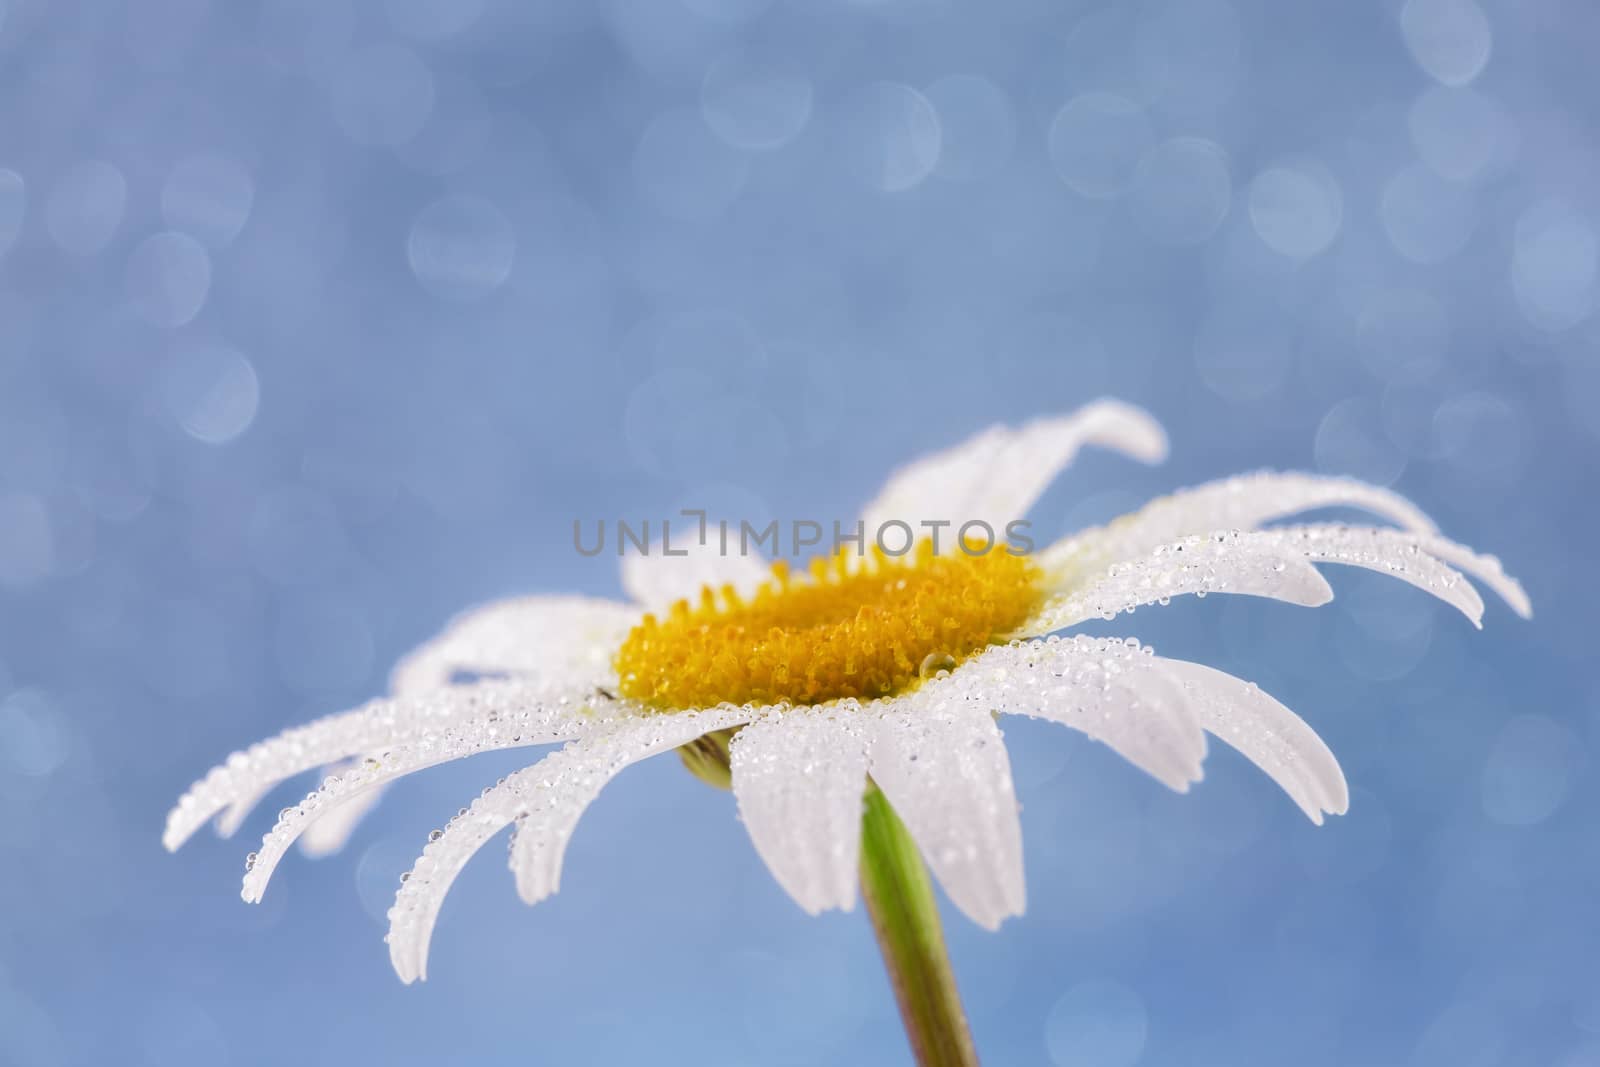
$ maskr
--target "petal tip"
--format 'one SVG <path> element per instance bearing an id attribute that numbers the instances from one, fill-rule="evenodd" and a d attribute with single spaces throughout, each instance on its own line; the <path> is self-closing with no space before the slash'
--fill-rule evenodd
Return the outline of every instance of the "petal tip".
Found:
<path id="1" fill-rule="evenodd" d="M 830 911 L 849 912 L 854 910 L 856 898 L 852 885 L 850 892 L 841 889 L 830 895 L 814 897 L 804 900 L 796 899 L 803 911 L 815 918 Z"/>
<path id="2" fill-rule="evenodd" d="M 519 880 L 517 887 L 518 898 L 527 906 L 536 906 L 552 895 L 553 890 L 546 890 L 541 887 L 530 885 L 525 885 Z"/>
<path id="3" fill-rule="evenodd" d="M 971 917 L 978 926 L 991 933 L 998 931 L 1005 920 L 1009 915 L 1005 913 L 996 914 L 972 915 Z"/>
<path id="4" fill-rule="evenodd" d="M 1304 589 L 1304 596 L 1303 605 L 1309 607 L 1323 607 L 1335 600 L 1335 593 L 1331 585 L 1316 567 L 1310 567 L 1311 572 L 1317 577 L 1315 583 L 1308 581 Z"/>
<path id="5" fill-rule="evenodd" d="M 1006 901 L 1002 906 L 1001 910 L 994 914 L 978 921 L 979 925 L 991 932 L 997 932 L 1007 920 L 1019 918 L 1026 912 L 1026 900 L 1020 896 L 1018 899 Z"/>
<path id="6" fill-rule="evenodd" d="M 1170 447 L 1169 439 L 1163 426 L 1153 415 L 1141 407 L 1113 399 L 1104 399 L 1091 406 L 1095 414 L 1106 420 L 1108 430 L 1114 437 L 1116 446 L 1131 457 L 1150 465 L 1162 463 L 1168 458 Z"/>

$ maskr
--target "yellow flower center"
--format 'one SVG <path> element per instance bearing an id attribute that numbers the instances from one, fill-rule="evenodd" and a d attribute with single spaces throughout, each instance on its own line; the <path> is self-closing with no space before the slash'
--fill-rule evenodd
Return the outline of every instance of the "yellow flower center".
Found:
<path id="1" fill-rule="evenodd" d="M 622 694 L 662 709 L 675 709 L 731 703 L 814 703 L 842 697 L 873 698 L 907 689 L 923 677 L 948 669 L 1022 625 L 1043 600 L 1039 568 L 999 546 L 981 555 L 952 550 L 936 554 L 926 539 L 900 558 L 877 552 L 857 562 L 847 553 L 814 559 L 806 574 L 792 575 L 782 560 L 772 565 L 773 576 L 751 597 L 741 597 L 729 586 L 702 589 L 697 606 L 680 599 L 662 619 L 648 614 L 627 636 L 615 658 Z"/>

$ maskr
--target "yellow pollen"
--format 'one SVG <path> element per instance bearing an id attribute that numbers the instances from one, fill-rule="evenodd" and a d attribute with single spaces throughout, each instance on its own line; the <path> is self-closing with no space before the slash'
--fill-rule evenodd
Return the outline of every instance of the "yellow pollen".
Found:
<path id="1" fill-rule="evenodd" d="M 664 710 L 724 703 L 814 703 L 844 697 L 871 699 L 911 687 L 922 677 L 950 668 L 1021 625 L 1043 600 L 1039 569 L 1029 560 L 998 547 L 981 555 L 949 550 L 936 554 L 926 539 L 901 558 L 877 551 L 857 563 L 848 553 L 814 559 L 804 574 L 792 575 L 784 561 L 773 563 L 771 578 L 751 596 L 741 598 L 731 587 L 703 588 L 695 605 L 680 599 L 662 619 L 648 614 L 629 634 L 614 658 L 623 694 Z"/>

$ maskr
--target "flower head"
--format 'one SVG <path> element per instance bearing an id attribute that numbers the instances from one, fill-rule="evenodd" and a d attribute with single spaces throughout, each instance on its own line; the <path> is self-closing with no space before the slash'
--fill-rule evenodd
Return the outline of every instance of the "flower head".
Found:
<path id="1" fill-rule="evenodd" d="M 734 796 L 753 843 L 778 882 L 808 913 L 855 904 L 863 792 L 870 778 L 893 806 L 957 908 L 988 928 L 1025 909 L 1019 814 L 997 714 L 1028 715 L 1077 728 L 1180 793 L 1200 779 L 1208 734 L 1236 748 L 1270 775 L 1313 822 L 1346 809 L 1349 791 L 1336 760 L 1307 724 L 1259 688 L 1206 666 L 1158 657 L 1134 640 L 1057 636 L 1075 625 L 1188 594 L 1242 593 L 1316 607 L 1333 596 L 1316 563 L 1339 563 L 1386 573 L 1447 601 L 1478 625 L 1485 606 L 1466 574 L 1498 593 L 1522 616 L 1531 613 L 1525 592 L 1494 561 L 1444 539 L 1417 508 L 1392 492 L 1346 479 L 1264 472 L 1212 483 L 1160 499 L 1106 527 L 1080 532 L 1029 556 L 922 542 L 906 556 L 836 554 L 797 574 L 739 556 L 629 557 L 623 582 L 638 605 L 563 596 L 497 602 L 466 614 L 396 667 L 393 697 L 298 727 L 232 756 L 189 790 L 169 816 L 164 843 L 175 849 L 210 818 L 228 835 L 267 792 L 289 777 L 327 764 L 329 776 L 299 804 L 285 809 L 247 864 L 242 896 L 259 901 L 273 871 L 296 839 L 322 852 L 337 847 L 386 783 L 420 769 L 488 750 L 567 742 L 562 748 L 492 786 L 431 837 L 390 909 L 389 954 L 402 980 L 422 978 L 437 911 L 459 870 L 491 836 L 513 825 L 511 863 L 520 895 L 531 904 L 557 891 L 565 845 L 586 807 L 612 777 L 637 760 L 721 737 Z M 864 514 L 869 527 L 903 516 L 955 525 L 978 519 L 998 527 L 1023 514 L 1084 444 L 1102 445 L 1152 463 L 1165 455 L 1165 435 L 1146 413 L 1104 401 L 1071 415 L 988 432 L 898 472 Z M 1367 510 L 1393 525 L 1267 525 L 1302 511 L 1335 506 Z M 492 677 L 452 685 L 461 673 Z"/>
<path id="2" fill-rule="evenodd" d="M 774 565 L 774 577 L 745 598 L 729 585 L 719 592 L 706 587 L 696 608 L 679 599 L 663 620 L 650 613 L 628 634 L 615 658 L 621 693 L 667 710 L 729 702 L 816 704 L 843 698 L 874 698 L 899 693 L 935 665 L 956 663 L 1027 622 L 1043 600 L 1042 576 L 1028 558 L 1003 551 L 937 553 L 930 538 L 902 557 L 890 557 L 880 548 L 862 561 L 846 548 L 830 559 L 818 557 L 807 574 L 793 578 L 782 561 Z"/>

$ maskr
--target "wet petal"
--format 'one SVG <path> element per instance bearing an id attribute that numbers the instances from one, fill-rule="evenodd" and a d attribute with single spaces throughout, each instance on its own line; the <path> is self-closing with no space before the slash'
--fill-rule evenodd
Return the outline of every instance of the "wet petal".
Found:
<path id="1" fill-rule="evenodd" d="M 739 813 L 756 848 L 777 882 L 811 915 L 830 908 L 852 909 L 856 894 L 863 796 L 867 774 L 863 709 L 852 700 L 833 705 L 791 708 L 752 722 L 736 734 L 731 745 L 732 785 Z"/>
<path id="2" fill-rule="evenodd" d="M 1431 555 L 1459 569 L 1483 584 L 1499 596 L 1522 618 L 1529 619 L 1533 613 L 1531 600 L 1519 581 L 1505 573 L 1501 562 L 1496 556 L 1480 554 L 1440 536 L 1422 538 L 1418 544 Z"/>
<path id="3" fill-rule="evenodd" d="M 1158 547 L 1143 557 L 1120 561 L 1087 576 L 1066 568 L 1052 575 L 1060 590 L 1016 633 L 1028 636 L 1051 632 L 1095 618 L 1108 619 L 1142 605 L 1167 602 L 1174 596 L 1223 593 L 1259 596 L 1307 606 L 1318 606 L 1332 600 L 1332 589 L 1298 549 L 1268 535 L 1277 531 L 1243 533 L 1229 531 L 1210 535 L 1190 537 Z"/>
<path id="4" fill-rule="evenodd" d="M 463 612 L 438 635 L 404 657 L 390 674 L 391 690 L 398 694 L 424 692 L 456 683 L 462 675 L 536 677 L 544 681 L 610 690 L 616 685 L 612 656 L 640 615 L 635 607 L 608 601 L 581 597 L 535 596 L 497 601 Z M 317 857 L 339 851 L 367 814 L 381 802 L 384 789 L 377 787 L 345 803 L 313 824 L 300 839 L 301 851 Z M 219 832 L 230 835 L 253 804 L 231 807 L 219 824 Z"/>
<path id="5" fill-rule="evenodd" d="M 620 721 L 580 755 L 570 757 L 560 779 L 529 776 L 511 848 L 511 864 L 520 897 L 531 905 L 557 891 L 567 842 L 580 816 L 605 784 L 624 768 L 640 760 L 678 747 L 712 731 L 739 725 L 764 712 L 762 708 L 726 705 L 715 708 L 671 714 L 652 714 Z"/>
<path id="6" fill-rule="evenodd" d="M 1348 787 L 1337 760 L 1318 735 L 1296 714 L 1254 685 L 1221 671 L 1195 663 L 1157 658 L 1156 667 L 1185 688 L 1193 712 L 1209 732 L 1242 753 L 1277 783 L 1315 824 L 1322 824 L 1324 813 L 1343 814 L 1348 808 Z"/>
<path id="7" fill-rule="evenodd" d="M 748 708 L 726 707 L 668 715 L 658 714 L 619 719 L 492 786 L 441 831 L 436 832 L 403 882 L 390 913 L 389 948 L 394 970 L 407 983 L 424 978 L 431 936 L 443 901 L 459 872 L 485 843 L 512 821 L 518 822 L 517 843 L 523 845 L 521 859 L 528 867 L 526 878 L 513 850 L 519 885 L 541 890 L 527 899 L 538 900 L 557 889 L 564 846 L 582 813 L 611 778 L 632 763 L 680 746 L 708 732 L 740 724 L 758 712 Z"/>
<path id="8" fill-rule="evenodd" d="M 993 930 L 1006 918 L 1024 912 L 1025 892 L 1018 811 L 1006 749 L 987 702 L 976 701 L 954 686 L 923 690 L 884 706 L 871 727 L 868 758 L 871 775 L 899 815 L 952 902 L 978 924 Z"/>
<path id="9" fill-rule="evenodd" d="M 1390 490 L 1348 478 L 1292 472 L 1258 472 L 1215 481 L 1159 498 L 1106 527 L 1082 532 L 1047 549 L 1040 558 L 1047 563 L 1068 560 L 1091 550 L 1095 560 L 1105 563 L 1141 556 L 1158 546 L 1188 536 L 1219 530 L 1248 530 L 1309 510 L 1334 507 L 1355 508 L 1368 511 L 1416 533 L 1436 533 L 1435 523 L 1410 501 Z"/>
<path id="10" fill-rule="evenodd" d="M 964 688 L 976 699 L 990 701 L 998 711 L 1059 722 L 1109 746 L 1122 757 L 1180 793 L 1201 777 L 1206 748 L 1203 730 L 1179 687 L 1154 666 L 1154 657 L 1136 642 L 1082 636 L 1025 642 L 992 648 L 962 666 L 948 679 L 929 684 Z"/>
<path id="11" fill-rule="evenodd" d="M 231 807 L 224 829 L 234 827 L 247 809 L 285 779 L 328 764 L 434 734 L 456 722 L 480 718 L 493 713 L 537 712 L 540 732 L 546 742 L 565 740 L 582 732 L 586 724 L 580 712 L 589 692 L 540 682 L 496 681 L 432 691 L 412 696 L 373 701 L 357 709 L 316 720 L 235 753 L 193 785 L 169 814 L 162 842 L 169 850 L 176 849 L 210 818 Z"/>
<path id="12" fill-rule="evenodd" d="M 1360 567 L 1396 578 L 1435 596 L 1460 610 L 1476 626 L 1481 626 L 1484 605 L 1480 595 L 1465 577 L 1434 554 L 1441 549 L 1451 552 L 1464 568 L 1478 574 L 1496 574 L 1504 578 L 1497 561 L 1492 562 L 1436 535 L 1421 535 L 1387 528 L 1327 524 L 1284 527 L 1260 532 L 1252 536 L 1276 543 L 1312 561 Z"/>
<path id="13" fill-rule="evenodd" d="M 381 800 L 384 791 L 383 787 L 376 787 L 327 810 L 303 832 L 299 839 L 299 846 L 303 855 L 318 858 L 334 854 L 343 849 L 359 825 Z M 323 777 L 343 777 L 357 768 L 367 758 L 359 756 L 327 768 Z"/>
<path id="14" fill-rule="evenodd" d="M 677 533 L 669 546 L 655 544 L 648 555 L 630 551 L 622 557 L 621 579 L 624 590 L 642 608 L 661 611 L 682 598 L 696 604 L 703 588 L 719 589 L 730 584 L 741 595 L 749 595 L 770 577 L 770 566 L 759 554 L 741 555 L 736 534 L 724 548 L 715 525 L 707 528 L 707 544 L 701 545 L 698 540 L 698 529 L 692 526 L 684 533 L 681 545 Z M 668 547 L 683 555 L 666 555 L 663 547 Z"/>
<path id="15" fill-rule="evenodd" d="M 957 526 L 968 520 L 984 520 L 1000 534 L 1008 521 L 1023 518 L 1041 494 L 1085 445 L 1099 445 L 1154 464 L 1166 456 L 1166 436 L 1152 416 L 1134 406 L 1103 399 L 1068 415 L 1037 420 L 1017 428 L 994 426 L 954 447 L 919 459 L 896 472 L 863 512 L 868 538 L 885 521 L 898 520 L 916 525 L 925 521 L 947 521 Z"/>
<path id="16" fill-rule="evenodd" d="M 247 902 L 259 902 L 278 863 L 302 833 L 324 814 L 379 787 L 420 770 L 483 752 L 544 744 L 592 732 L 614 718 L 638 713 L 633 705 L 575 692 L 561 697 L 492 704 L 476 715 L 426 728 L 382 750 L 379 755 L 367 757 L 343 776 L 330 778 L 298 804 L 284 809 L 272 829 L 267 833 L 245 874 L 241 894 Z"/>
<path id="17" fill-rule="evenodd" d="M 1334 756 L 1305 722 L 1256 686 L 1210 667 L 1156 656 L 1133 640 L 1080 637 L 1028 642 L 987 651 L 951 676 L 950 683 L 967 689 L 976 698 L 995 701 L 1002 711 L 1050 719 L 1080 729 L 1176 790 L 1183 791 L 1200 778 L 1205 751 L 1203 729 L 1236 748 L 1277 782 L 1315 823 L 1326 813 L 1342 813 L 1348 805 L 1348 788 Z"/>
<path id="18" fill-rule="evenodd" d="M 538 596 L 497 601 L 464 612 L 449 623 L 442 632 L 407 655 L 391 673 L 391 689 L 399 695 L 447 686 L 461 673 L 521 676 L 534 675 L 554 683 L 604 685 L 615 676 L 610 663 L 624 637 L 639 620 L 639 610 L 629 605 L 593 598 Z"/>

